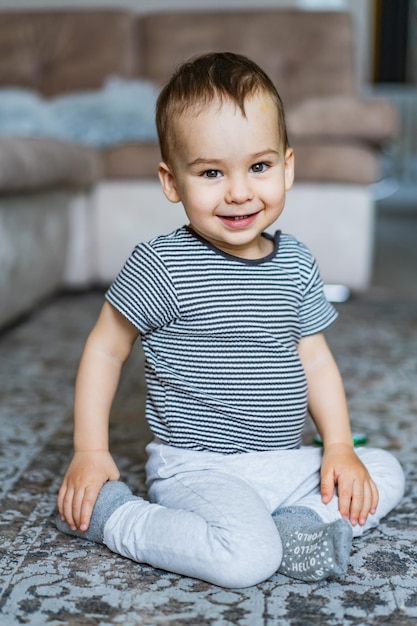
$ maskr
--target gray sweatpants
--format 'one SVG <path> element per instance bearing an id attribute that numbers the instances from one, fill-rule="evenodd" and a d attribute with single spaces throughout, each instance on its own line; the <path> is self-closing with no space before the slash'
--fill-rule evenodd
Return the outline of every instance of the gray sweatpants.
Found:
<path id="1" fill-rule="evenodd" d="M 314 447 L 305 447 L 295 450 L 267 452 L 255 452 L 230 455 L 184 450 L 153 442 L 147 446 L 148 456 L 147 473 L 150 502 L 140 499 L 125 503 L 113 513 L 105 525 L 104 542 L 113 551 L 134 560 L 173 572 L 202 579 L 224 587 L 242 587 L 255 585 L 271 576 L 279 567 L 282 557 L 282 547 L 279 535 L 271 515 L 277 508 L 295 505 L 306 506 L 318 513 L 325 523 L 340 519 L 337 496 L 326 506 L 320 500 L 320 472 L 322 449 Z M 357 537 L 378 524 L 379 520 L 398 504 L 404 493 L 404 475 L 398 461 L 386 451 L 364 447 L 355 449 L 379 489 L 379 504 L 375 515 L 370 515 L 365 526 L 353 527 L 353 536 Z"/>

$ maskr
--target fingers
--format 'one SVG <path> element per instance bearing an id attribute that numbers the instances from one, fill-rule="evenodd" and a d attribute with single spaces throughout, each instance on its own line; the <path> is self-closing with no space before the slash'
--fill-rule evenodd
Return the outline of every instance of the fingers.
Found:
<path id="1" fill-rule="evenodd" d="M 88 529 L 94 506 L 100 490 L 106 481 L 119 479 L 120 475 L 119 471 L 111 456 L 107 450 L 98 450 L 96 451 L 82 451 L 76 452 L 68 468 L 58 495 L 57 504 L 62 520 L 67 522 L 71 529 L 83 532 Z"/>
<path id="2" fill-rule="evenodd" d="M 72 490 L 70 490 L 68 485 L 66 481 L 64 481 L 61 486 L 59 490 L 57 501 L 58 510 L 61 517 L 62 521 L 66 521 L 71 528 L 72 528 L 76 525 L 72 516 L 72 498 L 71 494 Z"/>
<path id="3" fill-rule="evenodd" d="M 321 495 L 323 504 L 328 504 L 332 499 L 334 495 L 335 487 L 335 483 L 333 471 L 326 471 L 322 468 L 321 483 Z"/>
<path id="4" fill-rule="evenodd" d="M 93 488 L 89 488 L 85 490 L 81 503 L 79 517 L 79 529 L 82 533 L 88 529 L 91 517 L 95 503 L 102 485 Z"/>
<path id="5" fill-rule="evenodd" d="M 359 493 L 354 494 L 355 487 L 355 483 L 347 482 L 340 480 L 338 486 L 338 496 L 339 510 L 342 517 L 347 520 L 349 519 L 352 524 L 357 523 L 357 518 L 355 521 L 355 517 L 357 514 L 352 507 L 353 502 L 358 503 Z M 362 501 L 359 508 L 362 509 Z"/>
<path id="6" fill-rule="evenodd" d="M 371 481 L 372 493 L 372 502 L 370 512 L 371 514 L 375 514 L 376 512 L 377 507 L 379 503 L 379 493 L 378 489 L 376 485 L 373 481 Z"/>
<path id="7" fill-rule="evenodd" d="M 65 520 L 72 530 L 78 530 L 83 532 L 88 529 L 93 509 L 101 486 L 89 486 L 84 489 L 76 490 L 64 483 L 59 491 L 58 500 L 58 509 L 62 519 Z"/>
<path id="8" fill-rule="evenodd" d="M 366 496 L 364 500 L 364 505 L 358 517 L 360 525 L 364 525 L 369 514 L 375 514 L 378 505 L 379 499 L 379 495 L 378 490 L 375 484 L 372 479 L 369 479 L 369 483 L 366 483 Z"/>
<path id="9" fill-rule="evenodd" d="M 338 507 L 341 515 L 344 519 L 349 520 L 352 525 L 365 525 L 369 514 L 374 514 L 378 505 L 379 496 L 377 487 L 371 478 L 366 468 L 353 451 L 331 445 L 330 449 L 324 450 L 321 471 L 321 495 L 323 504 L 328 504 L 332 499 L 337 487 Z"/>
<path id="10" fill-rule="evenodd" d="M 378 504 L 378 491 L 374 482 L 370 478 L 364 481 L 356 480 L 352 483 L 345 485 L 341 481 L 338 486 L 339 510 L 342 517 L 349 520 L 352 526 L 361 525 L 365 525 L 369 514 L 374 514 Z"/>

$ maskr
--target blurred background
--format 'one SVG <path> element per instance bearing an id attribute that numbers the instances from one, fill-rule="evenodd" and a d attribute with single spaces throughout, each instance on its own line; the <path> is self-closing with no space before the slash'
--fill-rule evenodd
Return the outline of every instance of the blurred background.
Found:
<path id="1" fill-rule="evenodd" d="M 417 0 L 213 0 L 209 3 L 193 0 L 0 0 L 0 328 L 8 326 L 43 299 L 61 290 L 104 287 L 110 283 L 135 243 L 182 225 L 185 218 L 181 207 L 166 204 L 155 176 L 159 156 L 153 118 L 157 91 L 177 64 L 191 55 L 215 49 L 228 49 L 250 55 L 269 73 L 282 95 L 287 112 L 290 140 L 296 151 L 296 185 L 289 195 L 279 227 L 296 235 L 310 247 L 318 259 L 326 284 L 347 286 L 348 292 L 382 297 L 417 298 Z"/>

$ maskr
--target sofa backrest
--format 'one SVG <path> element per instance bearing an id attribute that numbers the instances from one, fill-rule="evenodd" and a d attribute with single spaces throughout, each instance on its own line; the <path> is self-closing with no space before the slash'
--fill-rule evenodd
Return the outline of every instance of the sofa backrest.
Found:
<path id="1" fill-rule="evenodd" d="M 252 58 L 268 73 L 280 92 L 286 104 L 296 102 L 306 97 L 337 94 L 341 95 L 353 93 L 355 87 L 354 74 L 354 46 L 353 31 L 350 14 L 342 12 L 317 12 L 280 9 L 276 10 L 238 11 L 177 12 L 152 14 L 141 18 L 141 45 L 144 75 L 159 83 L 165 82 L 177 65 L 186 59 L 197 54 L 213 51 L 229 51 L 244 54 Z"/>
<path id="2" fill-rule="evenodd" d="M 0 13 L 0 86 L 20 86 L 34 89 L 47 96 L 51 96 L 67 92 L 100 87 L 105 79 L 111 75 L 130 77 L 139 71 L 136 41 L 136 24 L 131 14 L 125 11 L 75 10 L 77 11 L 42 11 L 34 12 L 20 11 Z"/>
<path id="3" fill-rule="evenodd" d="M 351 94 L 355 89 L 354 68 L 354 36 L 350 14 L 342 12 L 290 10 L 204 11 L 161 12 L 140 16 L 125 10 L 78 10 L 55 11 L 8 11 L 0 13 L 0 86 L 18 85 L 35 89 L 46 96 L 101 87 L 107 76 L 116 75 L 127 78 L 140 75 L 162 84 L 167 80 L 177 65 L 194 55 L 210 51 L 233 51 L 251 56 L 269 74 L 283 97 L 285 104 L 293 104 L 307 97 Z"/>

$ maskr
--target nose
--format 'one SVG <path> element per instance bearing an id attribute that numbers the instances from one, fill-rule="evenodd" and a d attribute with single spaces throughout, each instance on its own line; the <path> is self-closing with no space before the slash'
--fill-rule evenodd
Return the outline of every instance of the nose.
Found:
<path id="1" fill-rule="evenodd" d="M 232 204 L 242 204 L 252 199 L 253 197 L 253 193 L 252 188 L 250 182 L 246 176 L 242 175 L 235 175 L 228 178 L 228 184 L 225 199 L 227 203 Z"/>

